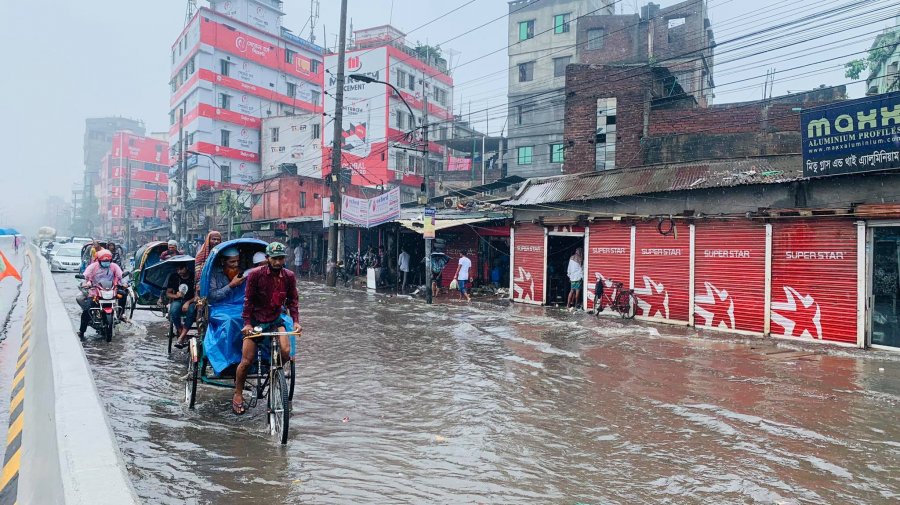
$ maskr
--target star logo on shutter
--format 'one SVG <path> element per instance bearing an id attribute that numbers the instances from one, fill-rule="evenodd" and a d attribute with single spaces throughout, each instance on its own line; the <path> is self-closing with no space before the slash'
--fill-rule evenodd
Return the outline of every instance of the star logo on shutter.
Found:
<path id="1" fill-rule="evenodd" d="M 734 301 L 729 295 L 727 290 L 719 290 L 711 282 L 704 282 L 706 294 L 695 294 L 695 313 L 704 319 L 704 326 L 715 328 L 720 328 L 723 324 L 726 329 L 735 329 L 734 310 Z"/>
<path id="2" fill-rule="evenodd" d="M 524 301 L 534 301 L 534 282 L 532 274 L 528 272 L 522 267 L 518 267 L 518 276 L 514 278 L 514 284 L 515 298 Z M 523 288 L 519 283 L 525 283 Z M 526 292 L 526 288 L 529 290 Z"/>
<path id="3" fill-rule="evenodd" d="M 658 316 L 669 319 L 669 303 L 668 294 L 663 284 L 654 282 L 649 276 L 643 276 L 644 288 L 639 288 L 635 287 L 634 291 L 637 299 L 637 305 L 642 311 L 642 315 L 646 317 L 654 317 Z"/>
<path id="4" fill-rule="evenodd" d="M 822 340 L 821 313 L 819 305 L 810 294 L 802 295 L 795 289 L 788 286 L 783 286 L 787 301 L 779 302 L 771 302 L 772 314 L 771 318 L 773 322 L 784 328 L 784 335 L 790 337 L 804 337 Z"/>

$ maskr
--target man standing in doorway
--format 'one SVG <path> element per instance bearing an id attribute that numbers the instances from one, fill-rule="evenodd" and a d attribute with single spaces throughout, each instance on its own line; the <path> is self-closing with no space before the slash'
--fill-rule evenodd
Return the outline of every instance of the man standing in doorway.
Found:
<path id="1" fill-rule="evenodd" d="M 580 307 L 583 277 L 583 270 L 582 266 L 583 260 L 583 252 L 582 248 L 577 248 L 575 252 L 570 258 L 567 271 L 567 275 L 570 281 L 570 289 L 567 301 L 567 309 L 574 311 L 576 308 Z"/>
<path id="2" fill-rule="evenodd" d="M 302 243 L 298 240 L 293 250 L 293 256 L 294 272 L 299 279 L 304 258 L 304 252 Z"/>
<path id="3" fill-rule="evenodd" d="M 405 293 L 407 280 L 409 269 L 410 256 L 404 247 L 399 255 L 398 262 L 398 266 L 400 273 L 400 277 L 402 277 L 401 293 Z M 398 276 L 398 282 L 400 279 Z"/>
<path id="4" fill-rule="evenodd" d="M 458 261 L 458 267 L 454 277 L 457 281 L 459 290 L 461 294 L 461 298 L 464 296 L 468 302 L 472 301 L 468 289 L 469 274 L 471 267 L 471 261 L 468 257 L 468 250 L 462 249 L 460 257 Z"/>

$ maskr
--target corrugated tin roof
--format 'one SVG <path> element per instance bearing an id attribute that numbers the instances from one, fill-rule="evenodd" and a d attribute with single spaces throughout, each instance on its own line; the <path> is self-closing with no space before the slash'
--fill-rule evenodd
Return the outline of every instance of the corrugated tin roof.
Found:
<path id="1" fill-rule="evenodd" d="M 768 184 L 791 181 L 802 178 L 802 157 L 797 155 L 724 160 L 710 160 L 686 163 L 647 166 L 635 169 L 625 169 L 532 179 L 527 182 L 515 197 L 502 205 L 523 206 L 571 201 L 594 200 L 634 195 L 718 187 L 729 187 L 752 184 Z"/>

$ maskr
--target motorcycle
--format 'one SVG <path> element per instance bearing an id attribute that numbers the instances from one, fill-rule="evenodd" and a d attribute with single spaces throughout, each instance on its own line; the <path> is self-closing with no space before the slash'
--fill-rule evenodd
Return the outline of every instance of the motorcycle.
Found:
<path id="1" fill-rule="evenodd" d="M 119 304 L 119 299 L 128 295 L 127 286 L 115 285 L 108 281 L 103 281 L 97 288 L 98 294 L 94 296 L 91 303 L 88 298 L 88 291 L 90 286 L 81 286 L 83 297 L 79 297 L 79 303 L 84 310 L 85 305 L 89 305 L 90 316 L 90 326 L 100 335 L 105 338 L 106 342 L 110 342 L 115 333 L 115 328 L 119 321 L 122 314 L 122 310 Z M 85 276 L 78 274 L 76 278 L 83 280 Z"/>

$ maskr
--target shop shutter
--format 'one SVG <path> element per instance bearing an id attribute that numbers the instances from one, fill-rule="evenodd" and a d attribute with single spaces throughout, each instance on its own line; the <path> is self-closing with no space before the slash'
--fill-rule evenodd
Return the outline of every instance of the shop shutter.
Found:
<path id="1" fill-rule="evenodd" d="M 587 309 L 591 311 L 594 307 L 595 286 L 598 279 L 603 279 L 608 289 L 612 288 L 612 282 L 622 282 L 625 286 L 629 286 L 630 276 L 631 234 L 631 226 L 620 221 L 597 222 L 590 225 L 587 252 L 587 269 L 585 275 L 587 295 Z"/>
<path id="2" fill-rule="evenodd" d="M 468 226 L 461 226 L 438 232 L 438 236 L 445 240 L 445 249 L 443 252 L 448 255 L 450 259 L 442 272 L 442 278 L 441 287 L 448 288 L 452 281 L 458 265 L 458 261 L 461 256 L 462 249 L 468 249 L 469 253 L 468 257 L 472 264 L 469 274 L 471 280 L 482 280 L 482 275 L 480 269 L 478 249 L 479 241 L 477 234 Z"/>
<path id="3" fill-rule="evenodd" d="M 852 343 L 857 342 L 857 227 L 851 220 L 797 220 L 774 223 L 773 228 L 772 289 L 771 298 L 771 334 L 779 336 Z"/>
<path id="4" fill-rule="evenodd" d="M 728 222 L 704 222 L 695 225 L 694 326 L 732 330 L 739 330 L 764 333 L 765 303 L 766 232 L 764 224 L 744 221 Z"/>
<path id="5" fill-rule="evenodd" d="M 526 303 L 544 304 L 544 287 L 546 242 L 545 229 L 541 226 L 528 223 L 516 226 L 513 231 L 513 270 L 512 274 L 513 286 L 513 300 Z"/>
<path id="6" fill-rule="evenodd" d="M 638 302 L 637 315 L 645 317 L 659 318 L 687 323 L 689 319 L 690 243 L 689 227 L 683 222 L 676 223 L 677 236 L 671 235 L 666 236 L 659 233 L 656 222 L 636 224 L 634 290 Z"/>

